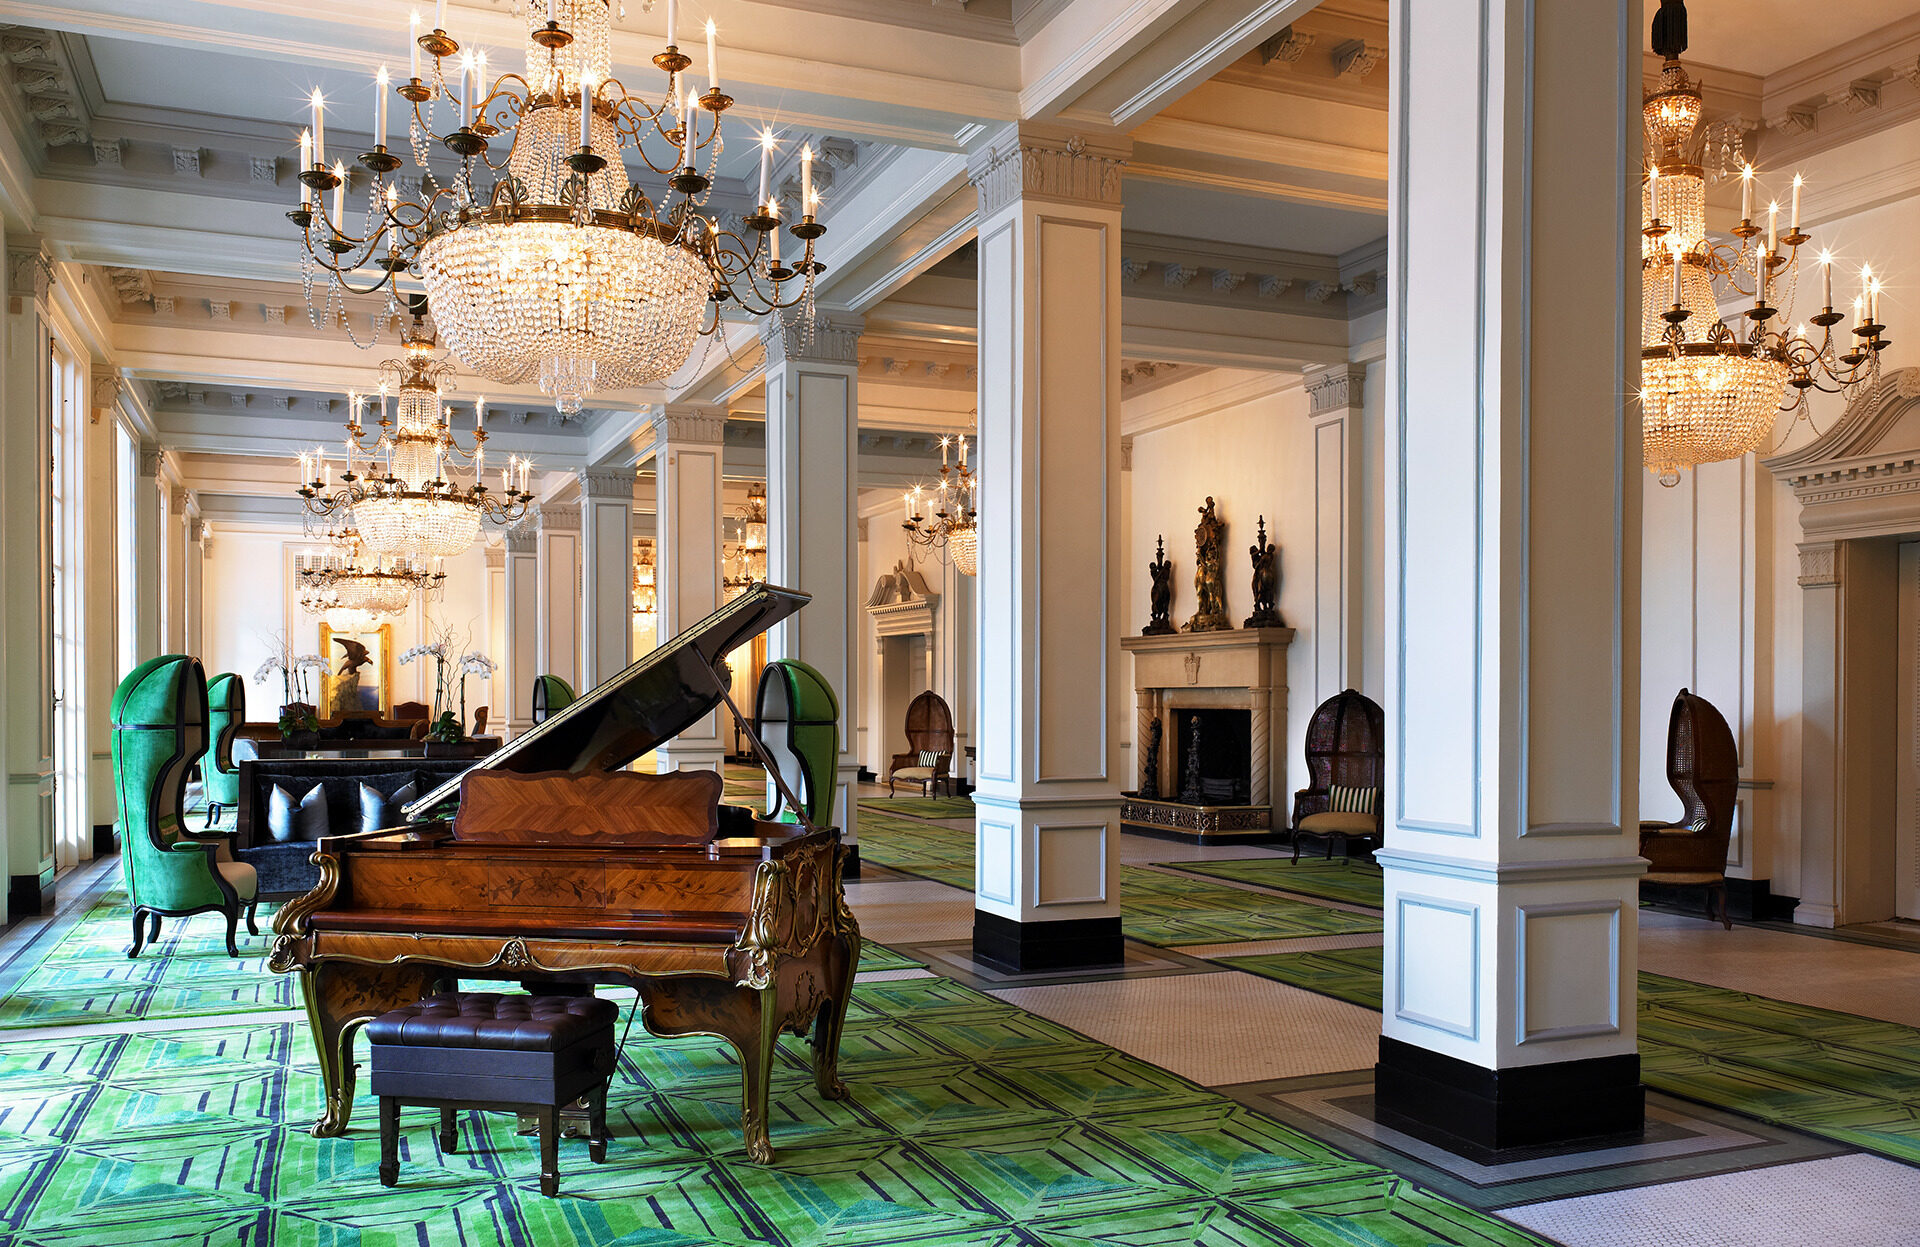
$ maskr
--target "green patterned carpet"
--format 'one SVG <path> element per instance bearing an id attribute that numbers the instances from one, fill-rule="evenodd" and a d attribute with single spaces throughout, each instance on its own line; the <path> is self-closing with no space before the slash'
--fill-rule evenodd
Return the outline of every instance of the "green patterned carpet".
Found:
<path id="1" fill-rule="evenodd" d="M 298 1005 L 290 981 L 265 970 L 266 937 L 248 937 L 243 921 L 236 941 L 243 956 L 237 960 L 226 955 L 224 919 L 215 913 L 183 919 L 162 918 L 161 940 L 144 948 L 137 961 L 123 956 L 131 940 L 131 920 L 124 891 L 115 885 L 0 1000 L 0 1029 L 153 1018 L 178 1018 L 287 1009 Z M 274 904 L 263 904 L 255 922 L 263 933 L 269 932 Z"/>
<path id="2" fill-rule="evenodd" d="M 1203 876 L 1276 889 L 1347 903 L 1382 908 L 1383 873 L 1375 867 L 1338 860 L 1303 859 L 1296 864 L 1283 857 L 1161 863 L 1163 867 Z"/>
<path id="3" fill-rule="evenodd" d="M 974 818 L 975 808 L 969 797 L 939 796 L 929 798 L 902 791 L 900 795 L 889 798 L 868 798 L 858 801 L 862 812 L 936 819 Z"/>
<path id="4" fill-rule="evenodd" d="M 1121 867 L 1121 908 L 1125 935 L 1161 946 L 1274 939 L 1314 935 L 1377 932 L 1384 926 L 1379 916 L 1356 914 L 1141 867 Z M 970 891 L 974 887 L 973 832 L 905 818 L 864 815 L 860 824 L 861 858 Z"/>
<path id="5" fill-rule="evenodd" d="M 1644 972 L 1639 980 L 1638 1027 L 1643 1082 L 1657 1090 L 1823 1137 L 1912 1164 L 1920 1164 L 1920 1030 Z M 1373 948 L 1222 958 L 1224 964 L 1374 1009 L 1380 1009 L 1381 949 Z"/>
<path id="6" fill-rule="evenodd" d="M 304 1028 L 276 1023 L 0 1045 L 0 1241 L 55 1247 L 174 1244 L 463 1245 L 915 1244 L 924 1247 L 1092 1247 L 1096 1244 L 1329 1247 L 1540 1244 L 1542 1240 L 1341 1153 L 1222 1097 L 1043 1019 L 940 978 L 924 978 L 859 987 L 842 1060 L 853 1102 L 826 1103 L 813 1092 L 801 1043 L 787 1041 L 774 1076 L 774 1168 L 746 1164 L 738 1135 L 738 1073 L 716 1041 L 635 1039 L 625 1044 L 611 1102 L 608 1164 L 593 1166 L 579 1141 L 562 1142 L 560 1198 L 539 1196 L 535 1144 L 505 1115 L 462 1113 L 458 1153 L 440 1153 L 429 1109 L 405 1112 L 400 1187 L 380 1187 L 373 1102 L 363 1097 L 348 1137 L 316 1141 L 303 1128 L 318 1110 L 318 1085 Z"/>

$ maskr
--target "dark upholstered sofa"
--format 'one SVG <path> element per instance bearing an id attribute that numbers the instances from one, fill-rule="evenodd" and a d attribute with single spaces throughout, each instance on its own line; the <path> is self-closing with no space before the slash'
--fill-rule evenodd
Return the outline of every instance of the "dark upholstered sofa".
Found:
<path id="1" fill-rule="evenodd" d="M 395 758 L 239 759 L 238 825 L 233 849 L 237 858 L 254 866 L 259 876 L 260 896 L 281 899 L 306 893 L 318 882 L 318 870 L 309 861 L 314 848 L 311 840 L 276 841 L 271 834 L 268 817 L 273 786 L 279 785 L 297 800 L 317 782 L 323 785 L 329 814 L 329 835 L 358 833 L 361 815 L 360 786 L 363 782 L 389 796 L 413 782 L 419 795 L 473 765 L 470 759 Z"/>

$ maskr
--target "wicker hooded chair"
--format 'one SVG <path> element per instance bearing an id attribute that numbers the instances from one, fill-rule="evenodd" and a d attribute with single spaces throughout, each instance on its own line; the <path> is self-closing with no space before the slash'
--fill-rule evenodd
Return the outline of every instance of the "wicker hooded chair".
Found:
<path id="1" fill-rule="evenodd" d="M 928 690 L 915 697 L 908 707 L 905 729 L 910 751 L 891 756 L 887 779 L 889 796 L 893 796 L 896 779 L 919 783 L 927 793 L 936 792 L 944 780 L 951 796 L 952 784 L 950 769 L 955 743 L 955 731 L 950 707 L 937 693 Z"/>
<path id="2" fill-rule="evenodd" d="M 1347 841 L 1354 838 L 1382 841 L 1384 797 L 1384 711 L 1375 701 L 1349 688 L 1319 706 L 1309 721 L 1304 742 L 1311 786 L 1295 793 L 1291 834 L 1294 861 L 1298 860 L 1301 834 L 1323 837 L 1329 859 L 1337 839 L 1345 853 Z"/>
<path id="3" fill-rule="evenodd" d="M 1737 798 L 1739 761 L 1737 744 L 1725 719 L 1711 703 L 1683 688 L 1676 696 L 1671 712 L 1667 746 L 1667 776 L 1682 805 L 1682 817 L 1674 823 L 1641 822 L 1640 853 L 1651 865 L 1641 882 L 1706 889 L 1709 917 L 1717 900 L 1718 917 L 1726 929 L 1732 928 L 1726 905 L 1726 865 Z"/>

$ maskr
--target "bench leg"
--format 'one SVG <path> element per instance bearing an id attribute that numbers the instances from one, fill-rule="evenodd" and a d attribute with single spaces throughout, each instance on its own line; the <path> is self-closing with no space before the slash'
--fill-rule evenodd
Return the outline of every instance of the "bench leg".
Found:
<path id="1" fill-rule="evenodd" d="M 390 1187 L 397 1185 L 398 1175 L 398 1137 L 399 1101 L 392 1096 L 380 1096 L 379 1100 L 380 1148 L 379 1178 L 383 1186 Z"/>
<path id="2" fill-rule="evenodd" d="M 443 1153 L 452 1154 L 457 1152 L 457 1117 L 455 1109 L 443 1107 L 440 1111 L 440 1146 Z"/>
<path id="3" fill-rule="evenodd" d="M 593 1164 L 605 1163 L 608 1141 L 608 1132 L 606 1112 L 610 1079 L 599 1084 L 590 1095 L 590 1119 L 589 1154 Z"/>
<path id="4" fill-rule="evenodd" d="M 558 1194 L 558 1106 L 541 1106 L 538 1113 L 540 1132 L 540 1188 L 543 1196 L 552 1197 Z"/>

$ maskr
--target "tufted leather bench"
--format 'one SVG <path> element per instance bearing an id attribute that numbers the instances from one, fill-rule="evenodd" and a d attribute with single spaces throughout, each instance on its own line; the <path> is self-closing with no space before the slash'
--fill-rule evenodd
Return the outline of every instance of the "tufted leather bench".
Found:
<path id="1" fill-rule="evenodd" d="M 614 1064 L 617 1005 L 597 998 L 483 993 L 443 993 L 383 1014 L 366 1026 L 371 1049 L 371 1090 L 380 1100 L 381 1153 L 380 1178 L 389 1187 L 398 1181 L 399 1109 L 404 1106 L 439 1107 L 441 1114 L 440 1142 L 443 1152 L 456 1151 L 455 1112 L 464 1109 L 510 1109 L 536 1118 L 539 1124 L 542 1194 L 557 1195 L 558 1109 L 584 1095 L 590 1097 L 589 1154 L 594 1163 L 604 1163 L 606 1148 L 606 1098 Z"/>

